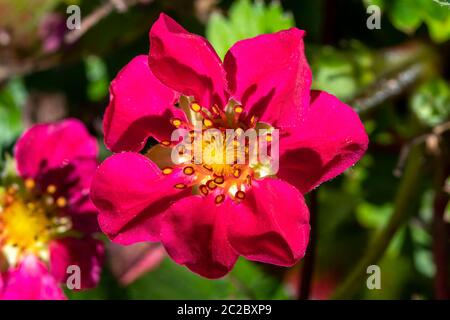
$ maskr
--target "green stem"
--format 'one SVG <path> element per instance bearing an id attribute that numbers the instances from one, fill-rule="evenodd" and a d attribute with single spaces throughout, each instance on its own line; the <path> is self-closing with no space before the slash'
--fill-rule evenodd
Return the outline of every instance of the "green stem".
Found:
<path id="1" fill-rule="evenodd" d="M 418 185 L 420 181 L 421 171 L 423 161 L 422 152 L 423 146 L 417 144 L 411 151 L 405 169 L 396 197 L 394 206 L 394 210 L 388 222 L 385 226 L 375 237 L 373 241 L 369 246 L 364 257 L 359 261 L 354 269 L 337 289 L 332 297 L 334 299 L 346 299 L 354 297 L 362 287 L 366 284 L 365 279 L 367 275 L 366 271 L 368 266 L 375 264 L 382 258 L 392 239 L 397 231 L 408 218 L 411 211 L 410 206 L 418 191 Z"/>

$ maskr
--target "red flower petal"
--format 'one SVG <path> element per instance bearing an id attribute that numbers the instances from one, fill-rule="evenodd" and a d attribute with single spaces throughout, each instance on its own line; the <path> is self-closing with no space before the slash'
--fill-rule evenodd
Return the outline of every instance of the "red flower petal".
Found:
<path id="1" fill-rule="evenodd" d="M 44 264 L 34 256 L 31 255 L 24 258 L 16 268 L 8 270 L 4 275 L 3 280 L 3 289 L 0 293 L 0 299 L 5 300 L 65 300 L 66 298 L 62 290 L 53 276 L 48 271 Z"/>
<path id="2" fill-rule="evenodd" d="M 113 241 L 122 244 L 129 244 L 142 241 L 158 241 L 161 215 L 173 202 L 190 193 L 190 189 L 175 189 L 175 184 L 184 182 L 185 177 L 181 174 L 175 172 L 168 176 L 164 176 L 156 165 L 144 156 L 134 153 L 120 153 L 112 156 L 103 162 L 94 177 L 91 189 L 91 199 L 99 210 L 99 222 L 101 230 Z"/>
<path id="3" fill-rule="evenodd" d="M 291 136 L 280 140 L 280 169 L 277 176 L 295 185 L 304 194 L 324 182 L 335 177 L 357 162 L 362 156 L 368 147 L 368 138 L 364 128 L 356 112 L 350 107 L 341 102 L 335 97 L 325 92 L 313 92 L 314 99 L 302 125 L 298 129 L 290 131 Z"/>
<path id="4" fill-rule="evenodd" d="M 312 77 L 310 69 L 304 53 L 304 46 L 303 39 L 305 32 L 298 29 L 294 28 L 288 30 L 270 34 L 258 36 L 254 38 L 237 42 L 229 51 L 226 56 L 224 62 L 230 89 L 232 96 L 240 101 L 250 116 L 254 115 L 262 121 L 277 127 L 292 127 L 298 124 L 309 103 L 309 96 Z"/>
<path id="5" fill-rule="evenodd" d="M 231 201 L 227 201 L 217 206 L 214 201 L 214 197 L 192 196 L 179 201 L 169 208 L 165 215 L 161 228 L 161 240 L 169 255 L 178 263 L 187 266 L 190 270 L 208 278 L 218 278 L 223 276 L 231 270 L 237 259 L 237 255 L 230 246 L 226 238 L 226 233 L 227 217 L 233 208 Z"/>
<path id="6" fill-rule="evenodd" d="M 73 119 L 69 119 L 63 121 L 51 124 L 39 124 L 34 126 L 27 130 L 17 142 L 15 149 L 15 156 L 19 173 L 25 178 L 35 178 L 44 172 L 57 169 L 68 165 L 75 160 L 90 160 L 95 162 L 97 157 L 98 149 L 97 143 L 94 137 L 90 135 L 85 127 L 79 120 Z"/>
<path id="7" fill-rule="evenodd" d="M 103 242 L 89 237 L 83 238 L 82 239 L 70 237 L 67 237 L 50 242 L 50 271 L 57 281 L 64 283 L 71 274 L 67 272 L 69 266 L 74 265 L 80 267 L 81 285 L 81 289 L 86 289 L 95 287 L 99 281 L 104 258 L 104 247 Z"/>
<path id="8" fill-rule="evenodd" d="M 110 89 L 110 103 L 105 113 L 104 124 L 105 144 L 112 152 L 131 151 L 138 152 L 143 148 L 148 137 L 152 136 L 158 140 L 167 140 L 171 135 L 173 128 L 169 121 L 173 117 L 183 118 L 183 113 L 173 106 L 178 96 L 174 91 L 166 87 L 153 75 L 148 66 L 148 56 L 142 55 L 136 57 L 121 70 L 111 84 Z"/>
<path id="9" fill-rule="evenodd" d="M 227 88 L 225 72 L 220 59 L 208 41 L 202 37 L 188 32 L 171 18 L 162 13 L 159 18 L 153 25 L 150 31 L 150 43 L 149 64 L 152 71 L 165 85 L 187 96 L 194 96 L 197 102 L 207 108 L 216 103 L 222 107 L 227 101 Z"/>
<path id="10" fill-rule="evenodd" d="M 247 193 L 245 199 L 236 210 L 230 211 L 229 215 L 228 238 L 232 247 L 240 254 L 251 260 L 283 266 L 291 266 L 304 256 L 309 239 L 309 211 L 300 192 L 294 187 L 283 181 L 268 178 L 261 181 L 255 181 L 253 186 Z"/>

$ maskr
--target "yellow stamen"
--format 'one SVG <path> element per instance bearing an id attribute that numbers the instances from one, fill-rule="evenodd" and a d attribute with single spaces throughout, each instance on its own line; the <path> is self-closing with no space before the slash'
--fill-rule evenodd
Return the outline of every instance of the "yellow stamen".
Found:
<path id="1" fill-rule="evenodd" d="M 168 175 L 172 173 L 173 171 L 173 169 L 171 167 L 167 167 L 163 169 L 162 172 L 164 175 Z"/>
<path id="2" fill-rule="evenodd" d="M 47 189 L 47 193 L 52 194 L 54 194 L 55 193 L 57 189 L 55 185 L 51 184 L 49 185 L 48 185 Z"/>
<path id="3" fill-rule="evenodd" d="M 189 166 L 187 168 L 186 166 L 183 170 L 183 173 L 187 175 L 191 175 L 195 172 L 193 167 Z"/>
<path id="4" fill-rule="evenodd" d="M 182 183 L 177 183 L 174 187 L 178 189 L 184 189 L 188 186 Z"/>
<path id="5" fill-rule="evenodd" d="M 234 109 L 235 113 L 238 113 L 239 114 L 243 112 L 243 107 L 239 105 L 235 106 Z"/>
<path id="6" fill-rule="evenodd" d="M 161 144 L 164 146 L 170 146 L 171 145 L 170 141 L 164 140 L 160 142 L 162 143 Z"/>
<path id="7" fill-rule="evenodd" d="M 60 208 L 64 208 L 67 204 L 67 200 L 63 197 L 58 197 L 56 201 L 57 206 Z"/>
<path id="8" fill-rule="evenodd" d="M 182 124 L 182 121 L 180 119 L 176 118 L 172 119 L 171 120 L 171 124 L 177 128 Z"/>
<path id="9" fill-rule="evenodd" d="M 201 106 L 197 103 L 192 103 L 190 106 L 191 109 L 195 112 L 199 112 L 201 110 Z"/>
<path id="10" fill-rule="evenodd" d="M 209 119 L 203 119 L 203 125 L 208 128 L 213 126 L 213 122 Z"/>
<path id="11" fill-rule="evenodd" d="M 225 197 L 223 194 L 220 194 L 216 196 L 215 199 L 215 203 L 218 204 L 222 203 L 224 201 Z"/>
<path id="12" fill-rule="evenodd" d="M 24 183 L 25 187 L 30 190 L 34 188 L 35 186 L 36 185 L 34 180 L 29 178 L 30 179 L 26 179 Z"/>

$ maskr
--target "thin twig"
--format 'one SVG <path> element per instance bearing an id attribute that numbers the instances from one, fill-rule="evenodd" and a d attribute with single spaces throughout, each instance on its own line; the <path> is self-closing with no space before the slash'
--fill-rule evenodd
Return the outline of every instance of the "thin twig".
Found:
<path id="1" fill-rule="evenodd" d="M 82 19 L 80 28 L 67 33 L 64 39 L 64 44 L 68 45 L 72 44 L 78 41 L 83 35 L 100 21 L 116 10 L 119 12 L 124 12 L 131 7 L 143 1 L 136 0 L 109 0 L 103 4 L 98 7 L 87 16 Z"/>
<path id="2" fill-rule="evenodd" d="M 394 210 L 388 222 L 382 230 L 378 233 L 369 247 L 367 248 L 366 253 L 356 265 L 356 266 L 342 283 L 336 290 L 332 298 L 335 299 L 345 299 L 353 297 L 365 284 L 364 280 L 368 266 L 375 264 L 382 258 L 392 239 L 398 230 L 411 214 L 411 204 L 416 197 L 421 175 L 421 169 L 423 162 L 423 145 L 415 145 L 411 151 L 406 166 L 405 171 L 399 186 L 394 205 Z"/>

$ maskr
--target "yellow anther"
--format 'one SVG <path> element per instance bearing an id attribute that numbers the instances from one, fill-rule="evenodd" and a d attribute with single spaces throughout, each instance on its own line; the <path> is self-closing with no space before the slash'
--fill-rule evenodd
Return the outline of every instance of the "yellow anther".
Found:
<path id="1" fill-rule="evenodd" d="M 55 193 L 57 189 L 55 185 L 51 184 L 49 185 L 48 185 L 47 189 L 47 193 L 52 194 L 54 194 Z"/>
<path id="2" fill-rule="evenodd" d="M 272 136 L 269 132 L 266 136 L 266 140 L 267 142 L 271 142 L 272 140 Z"/>
<path id="3" fill-rule="evenodd" d="M 58 197 L 56 201 L 56 205 L 60 208 L 64 208 L 67 204 L 67 201 L 65 197 Z"/>
<path id="4" fill-rule="evenodd" d="M 215 184 L 220 184 L 224 183 L 224 178 L 221 176 L 219 176 L 215 178 L 214 181 Z"/>
<path id="5" fill-rule="evenodd" d="M 25 187 L 30 190 L 34 188 L 35 186 L 36 185 L 34 180 L 32 179 L 26 179 L 24 183 Z"/>
<path id="6" fill-rule="evenodd" d="M 220 194 L 216 196 L 215 199 L 215 203 L 218 204 L 222 203 L 225 199 L 225 196 L 222 194 Z"/>
<path id="7" fill-rule="evenodd" d="M 161 144 L 164 146 L 170 146 L 171 145 L 170 141 L 164 140 L 160 142 L 162 143 Z"/>
<path id="8" fill-rule="evenodd" d="M 188 166 L 183 169 L 183 173 L 187 175 L 192 175 L 194 172 L 194 168 L 190 166 Z"/>
<path id="9" fill-rule="evenodd" d="M 173 171 L 173 169 L 171 167 L 167 167 L 163 169 L 162 172 L 164 175 L 168 175 L 172 173 Z"/>
<path id="10" fill-rule="evenodd" d="M 245 192 L 240 190 L 236 192 L 235 195 L 236 198 L 241 200 L 245 199 Z"/>
<path id="11" fill-rule="evenodd" d="M 201 106 L 197 103 L 192 103 L 190 106 L 191 109 L 195 112 L 199 112 L 201 110 Z"/>
<path id="12" fill-rule="evenodd" d="M 213 189 L 217 188 L 217 186 L 214 182 L 213 180 L 208 180 L 206 184 L 206 186 L 211 190 L 215 190 Z"/>
<path id="13" fill-rule="evenodd" d="M 213 122 L 209 119 L 203 119 L 203 125 L 208 128 L 213 126 Z"/>
<path id="14" fill-rule="evenodd" d="M 235 113 L 238 113 L 239 114 L 243 112 L 243 107 L 239 105 L 235 106 L 234 109 Z"/>
<path id="15" fill-rule="evenodd" d="M 241 174 L 241 170 L 238 168 L 236 168 L 233 173 L 233 175 L 235 178 L 239 178 Z"/>
<path id="16" fill-rule="evenodd" d="M 206 196 L 207 194 L 208 196 L 209 191 L 207 186 L 205 185 L 200 185 L 199 189 L 202 194 Z"/>
<path id="17" fill-rule="evenodd" d="M 182 124 L 182 121 L 181 120 L 177 118 L 173 118 L 172 120 L 171 118 L 171 124 L 177 128 Z"/>
<path id="18" fill-rule="evenodd" d="M 176 183 L 174 187 L 178 189 L 184 189 L 188 186 L 186 184 L 180 183 Z"/>

